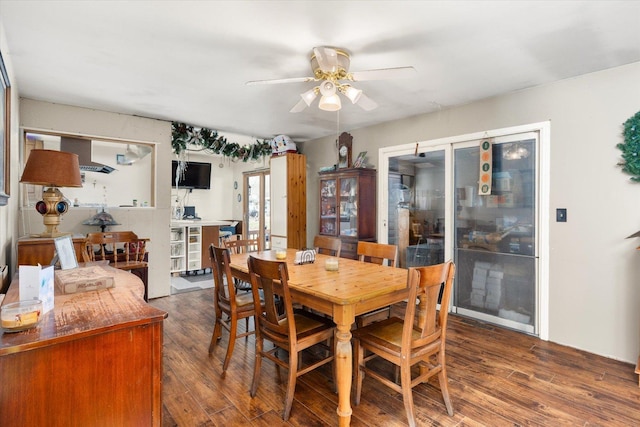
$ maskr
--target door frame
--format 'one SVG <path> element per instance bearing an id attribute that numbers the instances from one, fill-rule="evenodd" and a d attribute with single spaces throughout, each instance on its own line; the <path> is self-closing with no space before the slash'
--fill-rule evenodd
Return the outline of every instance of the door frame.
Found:
<path id="1" fill-rule="evenodd" d="M 265 191 L 267 187 L 266 182 L 266 176 L 270 176 L 270 169 L 262 169 L 258 170 L 243 172 L 243 222 L 244 220 L 242 237 L 245 239 L 250 238 L 249 233 L 249 213 L 248 209 L 249 203 L 249 190 L 250 192 L 249 179 L 252 177 L 260 177 L 261 208 L 258 213 L 259 219 L 259 224 L 258 237 L 263 248 L 267 249 L 266 230 L 265 226 L 266 224 L 265 218 L 266 206 L 266 196 Z"/>
<path id="2" fill-rule="evenodd" d="M 445 180 L 445 214 L 448 224 L 453 224 L 454 201 L 453 176 L 453 145 L 484 138 L 493 138 L 536 131 L 539 135 L 538 149 L 537 200 L 538 226 L 537 230 L 538 236 L 537 246 L 538 250 L 538 290 L 536 298 L 536 306 L 538 313 L 538 337 L 547 341 L 549 337 L 549 256 L 550 202 L 550 139 L 551 125 L 550 121 L 483 131 L 380 148 L 378 154 L 378 182 L 377 209 L 378 213 L 377 230 L 378 242 L 387 243 L 388 229 L 388 182 L 389 158 L 398 156 L 445 149 L 445 164 L 451 173 L 446 173 Z M 445 259 L 451 259 L 453 255 L 453 231 L 451 226 L 445 228 Z"/>

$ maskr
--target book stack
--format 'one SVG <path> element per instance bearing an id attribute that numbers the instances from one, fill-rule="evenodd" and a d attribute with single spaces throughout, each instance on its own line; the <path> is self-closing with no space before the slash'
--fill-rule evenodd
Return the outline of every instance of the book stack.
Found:
<path id="1" fill-rule="evenodd" d="M 500 265 L 495 264 L 489 269 L 486 284 L 485 309 L 495 310 L 499 309 L 502 297 L 502 286 L 504 273 L 502 270 Z"/>
<path id="2" fill-rule="evenodd" d="M 470 299 L 471 306 L 494 310 L 498 310 L 502 301 L 504 273 L 500 264 L 493 264 L 486 262 L 476 261 L 474 265 L 474 271 L 472 281 L 472 289 Z"/>
<path id="3" fill-rule="evenodd" d="M 475 307 L 480 307 L 484 308 L 485 304 L 486 287 L 488 272 L 491 267 L 491 264 L 486 262 L 476 261 L 474 265 L 474 271 L 472 281 L 471 301 L 471 305 Z"/>

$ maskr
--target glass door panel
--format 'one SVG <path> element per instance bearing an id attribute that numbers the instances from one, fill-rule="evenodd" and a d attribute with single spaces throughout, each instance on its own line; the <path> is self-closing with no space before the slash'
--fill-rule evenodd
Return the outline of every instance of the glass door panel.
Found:
<path id="1" fill-rule="evenodd" d="M 337 219 L 337 197 L 336 179 L 320 179 L 320 188 L 321 204 L 320 208 L 321 212 L 320 219 L 320 234 L 334 236 L 336 236 L 338 232 Z"/>
<path id="2" fill-rule="evenodd" d="M 245 222 L 243 238 L 260 238 L 263 248 L 270 249 L 269 231 L 266 224 L 270 224 L 270 200 L 269 191 L 270 187 L 269 182 L 270 176 L 268 172 L 259 172 L 257 173 L 247 173 L 244 178 L 245 182 L 244 215 Z"/>
<path id="3" fill-rule="evenodd" d="M 358 209 L 356 195 L 360 193 L 357 187 L 358 181 L 356 177 L 352 177 L 350 178 L 342 178 L 340 181 L 340 209 L 339 234 L 342 236 L 358 236 Z"/>
<path id="4" fill-rule="evenodd" d="M 468 314 L 534 334 L 536 319 L 536 210 L 535 206 L 536 158 L 536 136 L 517 140 L 510 138 L 496 139 L 492 146 L 492 184 L 490 194 L 479 195 L 480 152 L 479 141 L 466 148 L 454 148 L 455 219 L 454 259 L 458 268 L 454 290 L 454 305 L 459 313 Z"/>
<path id="5" fill-rule="evenodd" d="M 445 183 L 446 171 L 444 150 L 436 150 L 421 153 L 392 157 L 389 162 L 389 170 L 388 237 L 388 243 L 398 245 L 401 267 L 410 267 L 436 264 L 444 261 L 444 251 L 446 219 L 445 212 Z"/>

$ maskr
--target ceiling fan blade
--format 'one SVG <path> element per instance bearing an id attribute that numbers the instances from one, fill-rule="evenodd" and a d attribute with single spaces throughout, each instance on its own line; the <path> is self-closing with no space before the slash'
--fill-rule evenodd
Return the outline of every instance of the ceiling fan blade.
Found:
<path id="1" fill-rule="evenodd" d="M 378 107 L 378 104 L 370 98 L 368 97 L 363 93 L 361 93 L 359 98 L 356 104 L 366 111 L 370 111 Z"/>
<path id="2" fill-rule="evenodd" d="M 314 47 L 313 50 L 317 61 L 319 66 L 323 71 L 330 72 L 335 71 L 335 67 L 339 64 L 337 58 L 338 55 L 335 49 L 327 47 Z"/>
<path id="3" fill-rule="evenodd" d="M 368 70 L 349 73 L 350 80 L 355 81 L 377 80 L 401 78 L 406 78 L 414 76 L 416 71 L 414 67 L 409 66 L 407 67 L 403 67 L 379 69 Z"/>
<path id="4" fill-rule="evenodd" d="M 249 81 L 244 84 L 248 85 L 253 85 L 272 84 L 293 83 L 304 82 L 308 82 L 315 81 L 315 77 L 300 77 L 296 78 L 287 78 L 281 79 L 263 80 Z"/>
<path id="5" fill-rule="evenodd" d="M 297 113 L 303 111 L 306 107 L 307 109 L 307 104 L 304 99 L 302 99 L 289 111 L 292 113 Z"/>

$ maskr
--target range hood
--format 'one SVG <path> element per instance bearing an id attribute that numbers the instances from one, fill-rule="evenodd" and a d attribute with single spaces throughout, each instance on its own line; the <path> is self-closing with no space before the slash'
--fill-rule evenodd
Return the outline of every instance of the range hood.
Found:
<path id="1" fill-rule="evenodd" d="M 61 137 L 60 147 L 60 151 L 70 152 L 79 155 L 80 170 L 85 171 L 104 173 L 108 174 L 115 170 L 113 167 L 97 163 L 92 161 L 92 142 L 88 140 L 84 139 L 68 137 Z"/>

